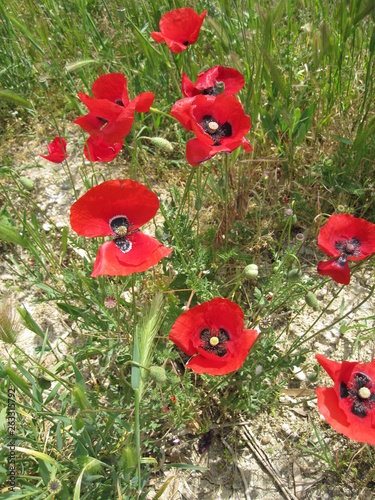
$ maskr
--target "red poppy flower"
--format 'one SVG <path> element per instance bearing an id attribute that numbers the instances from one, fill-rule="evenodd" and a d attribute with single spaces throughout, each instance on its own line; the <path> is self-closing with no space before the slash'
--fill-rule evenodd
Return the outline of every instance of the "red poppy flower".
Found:
<path id="1" fill-rule="evenodd" d="M 88 237 L 114 236 L 114 240 L 106 242 L 100 246 L 91 276 L 96 277 L 100 275 L 115 276 L 119 275 L 123 276 L 144 271 L 148 269 L 170 254 L 172 250 L 163 246 L 155 239 L 139 231 L 139 227 L 154 217 L 159 207 L 158 197 L 144 186 L 134 181 L 128 179 L 124 180 L 110 180 L 92 188 L 72 205 L 70 215 L 70 221 L 73 230 L 80 235 Z"/>
<path id="2" fill-rule="evenodd" d="M 202 23 L 207 13 L 206 9 L 200 16 L 192 8 L 179 8 L 166 13 L 162 17 L 159 23 L 160 32 L 151 32 L 151 37 L 158 43 L 165 42 L 171 51 L 171 52 L 176 53 L 182 52 L 186 50 L 187 46 L 193 44 L 197 41 Z"/>
<path id="3" fill-rule="evenodd" d="M 320 249 L 328 255 L 335 258 L 325 262 L 319 262 L 318 267 L 318 273 L 322 275 L 328 275 L 338 283 L 348 285 L 350 282 L 350 269 L 347 263 L 348 259 L 356 261 L 363 260 L 375 253 L 375 225 L 361 218 L 356 218 L 352 215 L 348 214 L 334 214 L 329 217 L 326 224 L 320 231 L 318 239 L 318 245 Z"/>
<path id="4" fill-rule="evenodd" d="M 186 147 L 187 160 L 192 166 L 197 166 L 202 162 L 213 157 L 220 152 L 230 153 L 242 145 L 245 150 L 249 153 L 253 149 L 250 143 L 244 136 L 249 131 L 251 126 L 250 117 L 245 114 L 242 104 L 232 95 L 220 95 L 216 97 L 204 95 L 197 95 L 191 103 L 187 98 L 176 102 L 172 108 L 171 113 L 186 129 L 194 131 L 197 137 L 188 141 Z"/>
<path id="5" fill-rule="evenodd" d="M 45 159 L 54 163 L 60 163 L 64 161 L 64 159 L 70 157 L 66 153 L 66 141 L 63 137 L 56 136 L 52 142 L 47 145 L 49 155 L 43 155 L 38 155 Z"/>
<path id="6" fill-rule="evenodd" d="M 181 315 L 174 324 L 169 335 L 169 339 L 190 356 L 195 356 L 188 362 L 187 366 L 197 373 L 207 373 L 211 375 L 223 375 L 238 370 L 242 365 L 258 335 L 256 330 L 244 330 L 243 325 L 244 314 L 239 306 L 227 299 L 216 298 L 210 301 L 194 307 Z"/>
<path id="7" fill-rule="evenodd" d="M 123 141 L 113 144 L 109 144 L 104 141 L 101 136 L 95 136 L 95 135 L 88 138 L 85 145 L 84 150 L 85 157 L 93 162 L 109 162 L 113 160 L 119 153 L 123 145 Z"/>
<path id="8" fill-rule="evenodd" d="M 235 69 L 223 67 L 218 65 L 204 72 L 199 73 L 195 84 L 190 80 L 184 72 L 182 78 L 182 93 L 186 98 L 190 98 L 200 94 L 207 95 L 211 95 L 215 96 L 220 94 L 225 95 L 232 95 L 237 93 L 243 88 L 245 81 L 243 75 Z"/>
<path id="9" fill-rule="evenodd" d="M 154 100 L 154 94 L 150 92 L 141 93 L 137 97 L 130 101 L 127 92 L 127 81 L 124 75 L 119 73 L 101 75 L 94 83 L 92 87 L 93 98 L 81 93 L 78 96 L 91 112 L 73 121 L 80 126 L 91 135 L 101 135 L 104 141 L 110 144 L 117 143 L 129 134 L 134 120 L 134 112 L 148 112 Z"/>
<path id="10" fill-rule="evenodd" d="M 315 357 L 334 382 L 334 388 L 318 387 L 316 391 L 319 411 L 330 425 L 337 431 L 354 440 L 375 445 L 375 359 L 369 363 L 351 362 L 344 361 L 340 363 L 327 359 L 318 353 Z"/>

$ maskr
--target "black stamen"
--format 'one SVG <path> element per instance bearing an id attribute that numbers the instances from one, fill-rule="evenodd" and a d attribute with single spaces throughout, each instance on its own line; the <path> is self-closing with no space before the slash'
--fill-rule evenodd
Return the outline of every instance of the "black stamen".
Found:
<path id="1" fill-rule="evenodd" d="M 365 418 L 367 415 L 367 411 L 365 406 L 362 402 L 355 400 L 351 408 L 351 412 L 360 418 Z"/>
<path id="2" fill-rule="evenodd" d="M 212 122 L 217 123 L 216 118 L 211 115 L 204 115 L 202 118 L 201 125 L 207 134 L 208 132 L 214 141 L 214 146 L 219 146 L 222 138 L 226 137 L 230 137 L 232 134 L 232 126 L 228 121 L 221 125 L 218 122 L 218 127 L 216 131 L 212 133 L 209 129 L 209 124 Z"/>
<path id="3" fill-rule="evenodd" d="M 370 383 L 371 381 L 370 377 L 366 374 L 361 372 L 358 372 L 354 374 L 354 380 L 358 390 Z"/>
<path id="4" fill-rule="evenodd" d="M 219 331 L 212 331 L 212 333 L 210 329 L 203 329 L 200 333 L 201 347 L 208 352 L 216 354 L 217 356 L 222 357 L 227 354 L 227 350 L 225 344 L 229 341 L 230 337 L 227 331 L 223 329 L 219 329 Z M 212 337 L 216 337 L 219 342 L 215 345 L 211 345 L 210 341 Z"/>
<path id="5" fill-rule="evenodd" d="M 350 393 L 347 385 L 342 381 L 341 380 L 339 391 L 340 389 L 340 398 L 345 399 L 343 398 L 348 398 L 350 395 Z"/>
<path id="6" fill-rule="evenodd" d="M 126 253 L 130 251 L 132 247 L 132 243 L 125 237 L 119 237 L 114 239 L 115 245 L 124 253 Z"/>
<path id="7" fill-rule="evenodd" d="M 130 224 L 126 216 L 118 216 L 113 218 L 112 218 L 109 223 L 109 224 L 111 228 L 114 233 L 119 234 L 119 229 L 120 227 L 124 227 L 128 230 Z M 124 234 L 119 235 L 124 237 Z"/>
<path id="8" fill-rule="evenodd" d="M 124 107 L 124 105 L 121 99 L 116 99 L 115 102 L 116 104 L 121 106 Z"/>
<path id="9" fill-rule="evenodd" d="M 212 87 L 205 89 L 200 93 L 203 95 L 208 95 L 217 96 L 219 94 L 217 90 L 216 85 L 213 86 L 215 87 Z"/>

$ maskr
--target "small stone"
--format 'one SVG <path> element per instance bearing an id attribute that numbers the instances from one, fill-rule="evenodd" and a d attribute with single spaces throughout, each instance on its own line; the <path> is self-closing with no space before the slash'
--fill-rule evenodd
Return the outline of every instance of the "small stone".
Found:
<path id="1" fill-rule="evenodd" d="M 263 370 L 262 365 L 260 365 L 260 364 L 256 366 L 255 371 L 255 375 L 257 376 L 261 374 Z"/>
<path id="2" fill-rule="evenodd" d="M 51 224 L 47 222 L 45 222 L 42 226 L 43 230 L 47 232 L 49 232 L 52 228 Z"/>
<path id="3" fill-rule="evenodd" d="M 293 366 L 293 372 L 295 376 L 298 380 L 303 381 L 306 379 L 306 375 L 305 374 L 299 367 L 295 366 Z"/>

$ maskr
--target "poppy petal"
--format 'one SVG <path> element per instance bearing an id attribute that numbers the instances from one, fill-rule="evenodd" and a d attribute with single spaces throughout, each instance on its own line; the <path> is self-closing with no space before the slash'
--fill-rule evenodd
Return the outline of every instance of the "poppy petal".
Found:
<path id="1" fill-rule="evenodd" d="M 182 77 L 182 92 L 185 97 L 193 97 L 199 93 L 195 90 L 193 82 L 189 79 L 185 73 L 186 72 L 183 72 Z"/>
<path id="2" fill-rule="evenodd" d="M 176 101 L 171 110 L 170 114 L 180 122 L 182 126 L 188 130 L 192 130 L 191 117 L 190 111 L 191 109 L 191 104 L 194 100 L 191 98 L 187 98 Z"/>
<path id="3" fill-rule="evenodd" d="M 74 123 L 80 126 L 80 127 L 91 135 L 96 135 L 100 134 L 100 129 L 104 126 L 105 122 L 104 121 L 97 118 L 94 114 L 90 113 L 87 114 L 74 120 Z"/>
<path id="4" fill-rule="evenodd" d="M 135 108 L 136 111 L 141 113 L 148 112 L 153 103 L 155 97 L 153 93 L 151 92 L 143 92 L 136 97 L 132 100 L 132 104 L 136 107 Z"/>
<path id="5" fill-rule="evenodd" d="M 92 188 L 75 202 L 71 207 L 70 214 L 70 220 L 72 228 L 75 232 L 83 236 L 90 237 L 97 237 L 115 235 L 108 222 L 114 217 L 119 216 L 126 216 L 131 226 L 131 230 L 135 230 L 147 222 L 154 217 L 159 207 L 159 201 L 157 195 L 147 189 L 147 187 L 132 180 L 127 179 L 125 180 L 114 180 L 106 181 Z"/>
<path id="6" fill-rule="evenodd" d="M 123 141 L 113 144 L 109 144 L 103 140 L 100 136 L 90 136 L 87 140 L 84 148 L 84 152 L 85 156 L 89 161 L 96 162 L 109 162 L 113 160 L 119 153 L 123 145 Z"/>
<path id="7" fill-rule="evenodd" d="M 102 75 L 93 83 L 92 90 L 93 94 L 96 99 L 106 99 L 114 103 L 119 104 L 125 107 L 129 104 L 129 98 L 127 92 L 127 82 L 126 78 L 123 74 L 119 73 L 111 73 Z"/>
<path id="8" fill-rule="evenodd" d="M 246 152 L 250 152 L 253 151 L 253 148 L 249 141 L 245 138 L 243 138 L 242 141 L 242 146 Z"/>
<path id="9" fill-rule="evenodd" d="M 198 74 L 198 78 L 194 85 L 194 88 L 198 94 L 208 89 L 214 88 L 217 83 L 219 82 L 224 84 L 224 89 L 221 95 L 231 95 L 235 94 L 241 90 L 245 83 L 244 76 L 238 71 L 232 68 L 223 67 L 218 65 L 204 72 Z"/>
<path id="10" fill-rule="evenodd" d="M 168 47 L 172 53 L 180 53 L 186 50 L 187 49 L 187 45 L 171 39 L 166 36 L 164 38 L 166 43 Z"/>
<path id="11" fill-rule="evenodd" d="M 158 43 L 162 43 L 166 40 L 161 32 L 151 32 L 151 37 Z"/>
<path id="12" fill-rule="evenodd" d="M 101 275 L 114 276 L 124 276 L 139 272 L 145 271 L 157 264 L 162 259 L 171 253 L 172 249 L 165 247 L 157 240 L 141 232 L 137 232 L 129 235 L 128 239 L 132 244 L 131 250 L 124 254 L 116 245 L 114 241 L 107 242 L 100 246 L 91 276 L 96 277 Z"/>
<path id="13" fill-rule="evenodd" d="M 217 152 L 216 148 L 198 140 L 199 139 L 190 139 L 186 145 L 186 152 L 187 160 L 191 166 L 199 166 L 199 164 L 213 157 L 222 150 L 220 148 Z"/>
<path id="14" fill-rule="evenodd" d="M 331 277 L 334 281 L 340 284 L 347 285 L 350 283 L 350 269 L 346 261 L 344 265 L 340 265 L 338 262 L 338 259 L 332 259 L 328 261 L 320 262 L 319 261 L 317 270 L 319 274 L 323 275 L 327 275 Z"/>
<path id="15" fill-rule="evenodd" d="M 156 42 L 161 43 L 165 41 L 172 52 L 177 53 L 186 50 L 187 46 L 196 42 L 198 38 L 200 29 L 208 10 L 205 10 L 200 16 L 190 8 L 178 8 L 180 9 L 175 9 L 163 15 L 159 23 L 160 32 L 152 32 L 151 36 Z"/>
<path id="16" fill-rule="evenodd" d="M 316 354 L 315 356 L 320 365 L 321 365 L 333 381 L 336 381 L 341 371 L 341 365 L 340 363 L 326 358 L 322 355 L 320 354 Z"/>
<path id="17" fill-rule="evenodd" d="M 188 362 L 187 366 L 198 373 L 207 373 L 213 375 L 223 375 L 237 370 L 241 367 L 258 335 L 255 330 L 243 330 L 243 313 L 240 307 L 227 299 L 216 298 L 195 307 L 185 312 L 177 319 L 170 332 L 169 339 L 190 356 L 197 355 Z M 216 337 L 216 343 L 208 342 L 207 337 Z"/>
<path id="18" fill-rule="evenodd" d="M 361 218 L 357 218 L 350 214 L 333 214 L 328 219 L 326 223 L 321 229 L 318 238 L 318 247 L 329 256 L 339 256 L 342 252 L 337 246 L 337 242 L 345 242 L 354 239 L 358 240 L 360 244 L 359 249 L 360 256 L 352 256 L 348 255 L 348 260 L 361 260 L 375 253 L 375 225 Z"/>
<path id="19" fill-rule="evenodd" d="M 57 136 L 51 143 L 47 145 L 47 150 L 48 148 L 49 155 L 44 155 L 40 154 L 41 157 L 51 162 L 55 163 L 59 163 L 63 162 L 65 158 L 70 157 L 66 153 L 66 141 L 64 138 Z"/>

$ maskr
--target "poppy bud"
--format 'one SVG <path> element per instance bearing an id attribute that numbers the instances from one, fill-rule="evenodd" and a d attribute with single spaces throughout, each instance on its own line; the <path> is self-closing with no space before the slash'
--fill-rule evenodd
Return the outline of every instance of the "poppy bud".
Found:
<path id="1" fill-rule="evenodd" d="M 173 145 L 167 139 L 160 137 L 151 137 L 149 138 L 148 138 L 157 148 L 167 153 L 172 153 L 173 151 Z"/>
<path id="2" fill-rule="evenodd" d="M 42 390 L 49 389 L 51 386 L 51 381 L 43 377 L 39 377 L 38 379 L 38 383 Z"/>
<path id="3" fill-rule="evenodd" d="M 225 89 L 225 83 L 220 81 L 217 81 L 215 85 L 217 93 L 220 94 L 224 93 Z"/>
<path id="4" fill-rule="evenodd" d="M 163 385 L 167 382 L 167 377 L 166 372 L 164 368 L 160 366 L 151 366 L 150 369 L 150 375 L 153 380 L 158 384 Z"/>
<path id="5" fill-rule="evenodd" d="M 126 19 L 126 8 L 124 7 L 121 7 L 117 8 L 117 15 L 120 22 L 124 22 Z"/>
<path id="6" fill-rule="evenodd" d="M 109 296 L 105 298 L 104 302 L 104 306 L 109 309 L 115 308 L 117 304 L 116 298 L 112 296 Z"/>
<path id="7" fill-rule="evenodd" d="M 258 275 L 258 266 L 255 264 L 249 264 L 244 268 L 243 273 L 244 277 L 248 279 L 255 279 Z"/>
<path id="8" fill-rule="evenodd" d="M 297 282 L 299 281 L 301 274 L 299 270 L 300 269 L 293 269 L 289 271 L 287 275 L 287 280 L 292 283 Z"/>
<path id="9" fill-rule="evenodd" d="M 156 237 L 159 241 L 163 239 L 164 234 L 163 230 L 159 227 L 157 227 L 155 231 L 155 235 Z"/>
<path id="10" fill-rule="evenodd" d="M 292 218 L 292 222 L 294 225 L 297 221 L 297 216 L 294 214 Z"/>
<path id="11" fill-rule="evenodd" d="M 272 332 L 272 323 L 270 319 L 266 317 L 264 318 L 262 318 L 259 322 L 259 328 L 262 333 L 269 333 L 271 330 Z"/>
<path id="12" fill-rule="evenodd" d="M 315 294 L 311 292 L 308 292 L 305 296 L 305 300 L 306 304 L 310 307 L 315 311 L 317 311 L 319 310 L 319 306 L 317 298 Z"/>
<path id="13" fill-rule="evenodd" d="M 56 495 L 60 492 L 62 488 L 62 484 L 61 481 L 55 478 L 53 479 L 51 479 L 48 484 L 47 487 L 48 492 L 52 495 Z"/>
<path id="14" fill-rule="evenodd" d="M 26 177 L 20 177 L 20 182 L 24 188 L 28 191 L 31 191 L 34 187 L 34 182 L 30 179 Z"/>
<path id="15" fill-rule="evenodd" d="M 48 81 L 46 77 L 41 77 L 39 80 L 39 82 L 42 88 L 46 91 L 48 90 Z"/>

